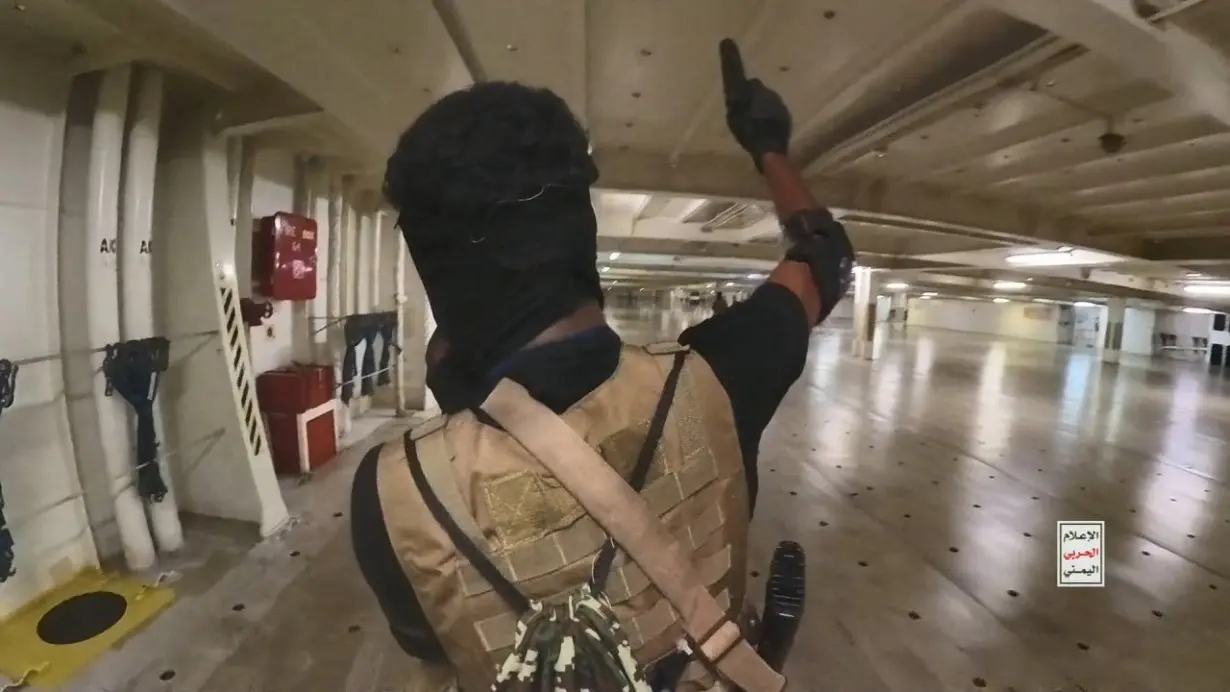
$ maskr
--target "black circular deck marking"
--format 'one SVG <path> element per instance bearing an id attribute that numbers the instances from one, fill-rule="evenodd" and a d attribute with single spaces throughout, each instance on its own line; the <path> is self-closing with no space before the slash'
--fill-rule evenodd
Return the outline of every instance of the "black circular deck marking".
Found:
<path id="1" fill-rule="evenodd" d="M 106 591 L 95 591 L 74 596 L 56 605 L 39 620 L 36 631 L 40 640 L 53 645 L 69 645 L 89 640 L 103 633 L 119 622 L 127 610 L 127 600 L 117 593 Z"/>
<path id="2" fill-rule="evenodd" d="M 917 620 L 921 619 L 921 615 L 914 611 L 910 611 L 908 614 L 909 618 L 913 620 Z"/>
<path id="3" fill-rule="evenodd" d="M 950 553 L 955 553 L 960 552 L 958 548 L 954 546 L 950 546 L 948 549 Z"/>
<path id="4" fill-rule="evenodd" d="M 1164 615 L 1162 611 L 1157 610 L 1153 610 L 1152 613 L 1155 617 L 1161 618 Z"/>
<path id="5" fill-rule="evenodd" d="M 1081 650 L 1089 650 L 1090 646 L 1085 643 L 1081 642 L 1077 642 L 1077 647 Z"/>
<path id="6" fill-rule="evenodd" d="M 1008 595 L 1015 598 L 1020 594 L 1015 590 L 1010 589 L 1007 592 Z"/>
<path id="7" fill-rule="evenodd" d="M 973 685 L 979 688 L 983 688 L 987 687 L 987 681 L 979 677 L 975 677 L 972 681 Z"/>
<path id="8" fill-rule="evenodd" d="M 176 675 L 176 671 L 168 669 L 164 671 L 159 675 L 159 679 L 163 681 L 171 681 Z"/>

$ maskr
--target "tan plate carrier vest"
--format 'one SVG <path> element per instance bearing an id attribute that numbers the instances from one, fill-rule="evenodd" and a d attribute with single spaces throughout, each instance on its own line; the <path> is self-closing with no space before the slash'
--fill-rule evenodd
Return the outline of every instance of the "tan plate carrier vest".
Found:
<path id="1" fill-rule="evenodd" d="M 454 516 L 456 523 L 472 535 L 482 534 L 483 548 L 505 576 L 528 598 L 547 601 L 585 582 L 606 535 L 564 488 L 509 435 L 466 412 L 430 420 L 409 433 L 425 475 L 445 506 L 468 507 L 468 516 Z M 708 365 L 696 354 L 689 353 L 642 496 L 684 546 L 692 546 L 695 563 L 709 589 L 733 619 L 743 612 L 746 589 L 746 554 L 749 513 L 746 479 L 729 399 Z M 497 667 L 512 650 L 517 617 L 458 551 L 424 503 L 411 476 L 402 444 L 389 444 L 380 455 L 378 475 L 380 500 L 390 540 L 464 691 L 483 692 L 492 687 Z M 626 479 L 634 465 L 679 345 L 665 344 L 643 348 L 624 346 L 618 368 L 610 378 L 563 414 L 562 419 Z M 672 608 L 636 565 L 619 553 L 605 589 L 640 661 L 647 665 L 672 652 L 683 635 Z M 706 688 L 716 682 L 702 665 L 693 662 L 683 679 L 687 688 Z"/>

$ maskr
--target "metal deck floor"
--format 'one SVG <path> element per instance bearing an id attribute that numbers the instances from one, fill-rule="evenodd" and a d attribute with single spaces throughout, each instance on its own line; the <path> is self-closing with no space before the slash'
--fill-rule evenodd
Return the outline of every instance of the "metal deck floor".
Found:
<path id="1" fill-rule="evenodd" d="M 762 570 L 777 539 L 803 543 L 809 556 L 808 613 L 788 669 L 793 689 L 814 692 L 922 692 L 982 689 L 1023 692 L 1225 692 L 1230 689 L 1230 449 L 1230 383 L 1212 379 L 1196 365 L 1142 361 L 1103 367 L 1093 352 L 935 331 L 890 336 L 874 364 L 850 359 L 846 330 L 818 330 L 807 370 L 763 439 L 752 570 Z M 93 667 L 71 689 L 75 691 L 280 692 L 412 689 L 406 683 L 415 666 L 396 649 L 352 561 L 344 516 L 355 453 L 287 497 L 301 521 L 283 537 L 260 544 L 208 590 L 182 598 L 167 614 Z M 1105 519 L 1108 586 L 1097 590 L 1056 588 L 1056 520 Z M 622 310 L 616 324 L 635 342 L 678 328 L 681 316 Z M 397 434 L 393 424 L 377 435 Z"/>

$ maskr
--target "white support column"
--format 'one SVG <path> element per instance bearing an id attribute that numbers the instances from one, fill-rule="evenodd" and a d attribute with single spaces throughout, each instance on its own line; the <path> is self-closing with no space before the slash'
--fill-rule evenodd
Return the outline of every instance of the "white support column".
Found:
<path id="1" fill-rule="evenodd" d="M 853 353 L 855 357 L 870 360 L 874 358 L 875 335 L 877 324 L 877 300 L 880 281 L 878 276 L 873 269 L 858 266 L 854 271 L 854 330 Z"/>
<path id="2" fill-rule="evenodd" d="M 313 354 L 313 343 L 311 311 L 312 301 L 295 301 L 291 303 L 292 317 L 292 351 L 297 362 L 310 362 Z M 294 175 L 292 195 L 292 210 L 295 214 L 309 218 L 314 217 L 315 191 L 309 164 L 301 155 L 294 158 Z"/>
<path id="3" fill-rule="evenodd" d="M 105 346 L 118 342 L 121 336 L 119 271 L 117 257 L 124 132 L 129 102 L 132 66 L 125 65 L 106 71 L 102 77 L 94 119 L 89 167 L 87 222 L 87 256 L 92 259 L 85 267 L 88 326 L 95 374 L 93 392 L 97 428 L 117 523 L 127 566 L 135 572 L 150 568 L 155 562 L 155 550 L 143 503 L 137 491 L 135 470 L 131 461 L 133 447 L 129 427 L 127 406 L 119 396 L 106 396 L 106 379 L 102 373 Z"/>
<path id="4" fill-rule="evenodd" d="M 1126 300 L 1122 298 L 1112 298 L 1108 300 L 1105 318 L 1106 322 L 1101 352 L 1101 357 L 1104 362 L 1113 363 L 1119 363 L 1122 347 L 1123 329 L 1126 312 Z"/>
<path id="5" fill-rule="evenodd" d="M 421 279 L 407 252 L 403 250 L 404 260 L 404 274 L 399 285 L 403 294 L 401 314 L 403 318 L 401 371 L 399 381 L 402 391 L 400 399 L 408 410 L 426 410 L 435 407 L 435 403 L 426 387 L 426 370 L 425 361 L 427 341 L 436 327 Z"/>
<path id="6" fill-rule="evenodd" d="M 163 99 L 163 75 L 157 68 L 149 67 L 137 71 L 134 80 L 135 97 L 131 98 L 134 111 L 129 119 L 123 168 L 123 221 L 119 235 L 121 299 L 120 303 L 121 333 L 125 340 L 148 338 L 156 334 L 152 263 L 153 206 Z M 148 517 L 158 549 L 165 553 L 173 553 L 183 548 L 184 538 L 166 453 L 159 453 L 157 462 L 168 492 L 159 502 L 147 497 Z M 154 401 L 154 424 L 158 439 L 164 440 L 166 428 L 163 415 L 164 397 L 160 396 Z"/>
<path id="7" fill-rule="evenodd" d="M 405 416 L 408 412 L 407 402 L 406 375 L 407 353 L 404 345 L 411 330 L 407 329 L 407 321 L 410 316 L 406 308 L 408 300 L 406 290 L 406 283 L 408 252 L 403 244 L 399 242 L 394 264 L 394 309 L 397 314 L 397 324 L 394 338 L 400 349 L 395 352 L 393 362 L 393 377 L 396 395 L 396 415 Z"/>
<path id="8" fill-rule="evenodd" d="M 369 233 L 370 237 L 369 247 L 370 253 L 368 277 L 370 301 L 370 310 L 375 311 L 382 311 L 387 308 L 386 296 L 382 295 L 381 284 L 382 232 L 387 216 L 384 212 L 378 211 L 370 215 L 371 220 Z"/>
<path id="9" fill-rule="evenodd" d="M 903 330 L 905 327 L 905 313 L 908 306 L 908 294 L 904 291 L 892 293 L 890 307 L 892 318 L 890 323 L 892 330 Z"/>

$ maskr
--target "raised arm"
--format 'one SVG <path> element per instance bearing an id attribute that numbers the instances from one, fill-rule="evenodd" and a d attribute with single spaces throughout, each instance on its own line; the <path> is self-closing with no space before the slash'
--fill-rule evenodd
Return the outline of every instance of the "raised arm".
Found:
<path id="1" fill-rule="evenodd" d="M 788 158 L 788 149 L 792 126 L 790 112 L 779 95 L 757 79 L 747 77 L 738 47 L 731 39 L 724 39 L 719 46 L 729 129 L 736 140 L 752 158 L 754 164 L 766 179 L 778 218 L 789 245 L 785 258 L 770 274 L 768 281 L 781 285 L 799 297 L 810 323 L 814 325 L 823 321 L 845 294 L 852 276 L 854 250 L 845 231 L 828 210 L 815 202 L 799 170 Z"/>

